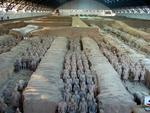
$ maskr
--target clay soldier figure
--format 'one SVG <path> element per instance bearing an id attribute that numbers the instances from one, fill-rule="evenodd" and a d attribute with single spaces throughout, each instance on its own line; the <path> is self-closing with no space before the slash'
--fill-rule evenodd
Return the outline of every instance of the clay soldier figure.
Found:
<path id="1" fill-rule="evenodd" d="M 78 68 L 83 71 L 83 67 L 82 62 L 81 60 L 78 60 L 77 63 Z"/>
<path id="2" fill-rule="evenodd" d="M 64 81 L 62 82 L 67 83 L 67 80 L 71 78 L 70 77 L 68 73 L 67 74 L 63 74 L 59 77 Z"/>
<path id="3" fill-rule="evenodd" d="M 17 59 L 14 64 L 14 71 L 17 72 L 20 70 L 20 65 L 18 64 L 20 64 L 18 59 Z"/>
<path id="4" fill-rule="evenodd" d="M 72 86 L 73 83 L 71 78 L 67 78 L 64 82 L 68 84 L 71 84 Z"/>
<path id="5" fill-rule="evenodd" d="M 87 75 L 86 83 L 89 85 L 90 83 L 91 85 L 95 83 L 93 83 L 92 75 Z"/>
<path id="6" fill-rule="evenodd" d="M 146 70 L 144 66 L 142 66 L 142 70 L 140 75 L 141 75 L 140 81 L 144 81 L 145 79 Z"/>
<path id="7" fill-rule="evenodd" d="M 70 64 L 66 62 L 65 65 L 65 69 L 69 71 L 71 70 L 71 68 Z"/>
<path id="8" fill-rule="evenodd" d="M 113 57 L 113 53 L 112 56 L 110 56 L 111 63 L 114 68 L 115 66 L 115 65 L 118 61 L 118 60 L 114 55 Z"/>
<path id="9" fill-rule="evenodd" d="M 36 60 L 34 59 L 32 59 L 31 64 L 31 70 L 34 71 L 36 70 L 37 64 Z"/>
<path id="10" fill-rule="evenodd" d="M 86 99 L 87 97 L 87 103 L 91 102 L 89 101 L 93 102 L 94 100 L 94 94 L 89 92 L 88 93 Z"/>
<path id="11" fill-rule="evenodd" d="M 30 55 L 28 59 L 28 61 L 27 65 L 28 63 L 27 67 L 30 71 L 32 67 L 31 68 L 31 64 L 33 57 L 32 56 L 34 55 Z"/>
<path id="12" fill-rule="evenodd" d="M 133 80 L 135 75 L 135 64 L 134 63 L 130 63 L 130 67 L 128 68 L 130 68 L 129 75 L 129 80 Z"/>
<path id="13" fill-rule="evenodd" d="M 94 84 L 90 85 L 88 85 L 88 90 L 91 94 L 93 94 L 91 93 L 96 94 L 96 92 L 97 86 Z"/>
<path id="14" fill-rule="evenodd" d="M 26 64 L 24 56 L 23 57 L 21 61 L 22 66 L 22 70 L 26 69 Z"/>
<path id="15" fill-rule="evenodd" d="M 88 102 L 88 112 L 91 113 L 97 113 L 97 104 L 95 99 L 91 100 Z"/>
<path id="16" fill-rule="evenodd" d="M 69 101 L 71 98 L 71 93 L 68 91 L 64 91 L 63 96 L 63 98 L 66 102 L 70 102 Z"/>
<path id="17" fill-rule="evenodd" d="M 32 50 L 29 50 L 26 55 L 26 69 L 29 69 L 29 64 L 30 66 L 29 62 L 30 60 L 28 59 L 31 59 L 31 55 L 33 55 L 32 52 Z"/>
<path id="18" fill-rule="evenodd" d="M 79 97 L 78 91 L 74 91 L 76 92 L 72 95 L 72 97 L 75 101 L 77 105 L 79 105 L 80 99 L 80 95 Z"/>
<path id="19" fill-rule="evenodd" d="M 59 101 L 58 108 L 58 113 L 67 113 L 67 103 L 65 101 L 61 101 L 60 103 Z"/>
<path id="20" fill-rule="evenodd" d="M 67 91 L 71 92 L 72 90 L 72 84 L 70 83 L 65 83 L 64 86 L 64 90 Z"/>
<path id="21" fill-rule="evenodd" d="M 67 112 L 70 113 L 77 113 L 77 104 L 75 102 L 73 98 L 71 98 L 68 104 L 68 107 Z"/>
<path id="22" fill-rule="evenodd" d="M 71 78 L 76 78 L 77 77 L 76 70 L 72 70 L 71 73 Z"/>
<path id="23" fill-rule="evenodd" d="M 134 80 L 137 81 L 139 81 L 139 79 L 141 72 L 142 68 L 140 64 L 138 62 L 135 67 L 136 69 Z"/>
<path id="24" fill-rule="evenodd" d="M 84 90 L 80 90 L 79 94 L 80 96 L 80 98 L 85 98 L 86 96 L 86 91 Z"/>
<path id="25" fill-rule="evenodd" d="M 117 71 L 120 76 L 122 73 L 122 66 L 120 62 L 118 63 L 117 64 Z"/>
<path id="26" fill-rule="evenodd" d="M 77 77 L 73 77 L 75 78 L 72 78 L 72 85 L 79 84 L 79 79 Z"/>
<path id="27" fill-rule="evenodd" d="M 78 84 L 74 84 L 73 87 L 73 92 L 77 92 L 75 91 L 79 92 L 80 90 L 80 86 Z"/>
<path id="28" fill-rule="evenodd" d="M 17 85 L 17 89 L 21 94 L 22 92 L 27 85 L 27 82 L 23 80 L 19 80 L 19 83 Z"/>
<path id="29" fill-rule="evenodd" d="M 79 74 L 79 78 L 80 82 L 85 82 L 86 78 L 85 80 L 85 74 Z"/>
<path id="30" fill-rule="evenodd" d="M 5 113 L 5 111 L 7 107 L 7 106 L 4 102 L 3 98 L 0 97 L 0 113 Z"/>
<path id="31" fill-rule="evenodd" d="M 130 68 L 129 64 L 125 63 L 124 62 L 123 68 L 124 66 L 123 74 L 123 78 L 124 80 L 128 80 L 129 76 L 130 69 L 129 66 Z"/>
<path id="32" fill-rule="evenodd" d="M 25 69 L 28 69 L 28 59 L 29 57 L 27 53 L 26 54 L 24 57 L 25 65 Z"/>
<path id="33" fill-rule="evenodd" d="M 87 91 L 87 87 L 85 83 L 86 82 L 81 82 L 80 89 L 81 87 L 81 90 L 86 92 Z"/>
<path id="34" fill-rule="evenodd" d="M 12 92 L 11 101 L 11 103 L 12 107 L 16 108 L 19 107 L 20 103 L 21 96 L 19 92 L 15 90 Z"/>
<path id="35" fill-rule="evenodd" d="M 88 109 L 87 102 L 86 104 L 85 98 L 82 98 L 79 104 L 79 113 L 87 113 Z"/>
<path id="36" fill-rule="evenodd" d="M 22 58 L 20 58 L 22 57 L 18 58 L 19 64 L 19 70 L 22 70 Z"/>
<path id="37" fill-rule="evenodd" d="M 3 99 L 4 97 L 4 102 L 9 105 L 11 103 L 11 99 L 12 93 L 13 90 L 9 88 L 5 88 L 2 93 Z"/>

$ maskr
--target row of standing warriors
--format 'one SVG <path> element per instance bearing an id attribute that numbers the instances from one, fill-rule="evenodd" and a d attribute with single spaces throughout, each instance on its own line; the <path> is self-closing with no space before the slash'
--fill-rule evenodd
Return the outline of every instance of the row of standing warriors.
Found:
<path id="1" fill-rule="evenodd" d="M 147 53 L 148 55 L 149 53 L 149 51 L 145 51 L 146 47 L 145 49 L 146 45 L 148 45 L 148 44 L 145 40 L 141 38 L 142 37 L 137 35 L 136 37 L 126 32 L 120 31 L 122 30 L 112 28 L 108 26 L 104 28 L 105 31 L 114 35 L 128 45 L 132 47 L 136 47 L 134 48 L 139 49 Z M 138 37 L 140 38 L 137 38 Z"/>
<path id="2" fill-rule="evenodd" d="M 7 36 L 5 37 L 6 36 L 2 37 L 2 40 L 0 37 L 0 54 L 8 51 L 13 47 L 16 46 L 19 41 L 19 40 L 15 38 L 10 36 L 10 37 Z"/>
<path id="3" fill-rule="evenodd" d="M 47 38 L 43 39 L 31 40 L 31 46 L 24 51 L 16 60 L 14 64 L 14 71 L 17 72 L 21 70 L 25 70 L 26 69 L 28 70 L 35 71 L 35 70 L 41 59 L 45 54 L 50 47 L 51 41 L 52 43 L 52 38 Z"/>
<path id="4" fill-rule="evenodd" d="M 61 77 L 64 83 L 64 87 L 62 92 L 63 98 L 63 99 L 58 105 L 58 113 L 97 113 L 97 103 L 95 98 L 97 93 L 96 82 L 96 78 L 90 68 L 88 60 L 84 53 L 80 50 L 80 46 L 79 39 L 77 39 L 70 42 L 70 49 L 67 53 L 65 57 L 64 71 Z"/>
<path id="5" fill-rule="evenodd" d="M 142 65 L 140 61 L 136 62 L 135 60 L 135 62 L 133 61 L 134 59 L 131 60 L 126 54 L 123 54 L 119 52 L 115 49 L 114 48 L 110 48 L 105 44 L 103 43 L 101 48 L 104 54 L 108 59 L 110 63 L 111 63 L 114 68 L 118 73 L 121 77 L 122 80 L 130 80 L 137 81 L 141 82 L 139 81 L 144 81 L 146 72 L 144 65 L 143 64 Z"/>
<path id="6" fill-rule="evenodd" d="M 22 113 L 19 111 L 22 111 L 22 106 L 21 106 L 23 101 L 22 92 L 27 85 L 27 82 L 23 80 L 19 80 L 15 87 L 15 89 L 13 86 L 11 82 L 2 90 L 0 97 L 0 113 Z"/>

